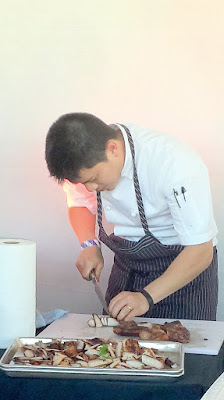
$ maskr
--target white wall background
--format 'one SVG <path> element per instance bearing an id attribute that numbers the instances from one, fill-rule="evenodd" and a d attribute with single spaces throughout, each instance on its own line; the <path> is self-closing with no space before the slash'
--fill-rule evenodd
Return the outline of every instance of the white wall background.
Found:
<path id="1" fill-rule="evenodd" d="M 22 0 L 8 0 L 0 3 L 0 169 L 1 185 L 0 208 L 0 237 L 21 238 L 31 239 L 37 243 L 37 305 L 42 312 L 57 308 L 84 313 L 100 312 L 101 308 L 90 283 L 82 280 L 74 265 L 79 249 L 78 242 L 69 225 L 65 197 L 60 187 L 49 177 L 44 158 L 45 137 L 49 127 L 61 114 L 74 111 L 84 111 L 93 113 L 107 122 L 133 122 L 147 125 L 152 128 L 179 136 L 199 152 L 209 167 L 215 215 L 219 230 L 220 296 L 218 318 L 224 320 L 224 299 L 222 294 L 224 287 L 224 215 L 223 211 L 224 193 L 223 129 L 224 125 L 224 4 L 222 0 Z M 112 262 L 112 253 L 104 248 L 105 266 L 101 282 L 105 290 Z"/>

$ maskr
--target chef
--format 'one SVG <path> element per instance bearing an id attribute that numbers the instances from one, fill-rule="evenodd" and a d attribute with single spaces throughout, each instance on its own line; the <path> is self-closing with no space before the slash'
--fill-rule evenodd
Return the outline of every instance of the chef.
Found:
<path id="1" fill-rule="evenodd" d="M 83 278 L 88 280 L 93 268 L 99 280 L 103 265 L 100 242 L 104 243 L 114 252 L 115 256 L 106 294 L 106 299 L 111 315 L 119 320 L 130 321 L 136 316 L 178 319 L 193 319 L 216 320 L 218 290 L 216 237 L 217 229 L 213 214 L 211 196 L 207 169 L 201 159 L 192 149 L 175 137 L 133 124 L 118 124 L 108 125 L 98 118 L 88 113 L 72 113 L 63 115 L 50 127 L 46 140 L 46 162 L 51 175 L 62 185 L 67 195 L 70 222 L 81 244 L 81 249 L 76 265 Z M 108 235 L 103 227 L 102 218 L 103 211 L 107 221 L 114 226 L 113 234 Z M 99 241 L 96 235 L 96 211 L 99 231 Z"/>

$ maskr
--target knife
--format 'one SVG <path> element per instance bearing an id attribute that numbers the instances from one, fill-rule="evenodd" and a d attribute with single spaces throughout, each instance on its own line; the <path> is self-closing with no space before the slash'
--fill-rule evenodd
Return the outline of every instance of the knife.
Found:
<path id="1" fill-rule="evenodd" d="M 90 277 L 94 285 L 96 294 L 97 294 L 98 298 L 99 299 L 101 304 L 103 307 L 103 308 L 108 315 L 110 315 L 108 310 L 107 306 L 103 293 L 97 280 L 96 279 L 95 270 L 93 269 L 90 273 Z"/>

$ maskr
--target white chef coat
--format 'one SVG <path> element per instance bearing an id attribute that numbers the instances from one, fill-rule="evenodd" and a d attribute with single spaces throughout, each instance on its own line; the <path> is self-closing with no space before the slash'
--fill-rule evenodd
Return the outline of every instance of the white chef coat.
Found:
<path id="1" fill-rule="evenodd" d="M 146 217 L 150 232 L 163 244 L 169 244 L 194 245 L 206 242 L 213 239 L 213 245 L 217 243 L 216 235 L 217 229 L 213 214 L 208 172 L 206 167 L 197 153 L 186 144 L 175 137 L 132 124 L 125 124 L 130 131 L 133 139 L 135 151 L 135 160 Z M 102 202 L 107 221 L 114 225 L 114 234 L 135 241 L 139 240 L 144 234 L 139 215 L 133 181 L 133 166 L 131 153 L 126 133 L 123 127 L 117 124 L 123 135 L 125 143 L 125 160 L 119 181 L 114 190 L 101 192 Z M 96 213 L 96 194 L 90 192 L 81 184 L 76 184 L 66 181 L 62 187 L 67 195 L 68 207 L 79 206 L 87 207 L 92 213 Z"/>

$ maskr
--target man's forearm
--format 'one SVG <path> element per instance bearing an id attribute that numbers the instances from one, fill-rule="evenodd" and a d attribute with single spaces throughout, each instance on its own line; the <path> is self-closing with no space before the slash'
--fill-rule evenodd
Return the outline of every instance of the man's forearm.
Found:
<path id="1" fill-rule="evenodd" d="M 91 213 L 86 207 L 72 207 L 68 209 L 68 212 L 70 223 L 80 243 L 84 242 L 86 240 L 92 239 L 96 237 L 95 233 L 96 217 L 96 216 Z"/>
<path id="2" fill-rule="evenodd" d="M 155 304 L 186 285 L 194 279 L 209 266 L 212 260 L 213 256 L 213 246 L 212 241 L 198 245 L 192 246 L 186 246 L 183 250 L 170 265 L 164 273 L 158 278 L 145 287 L 152 297 Z"/>

